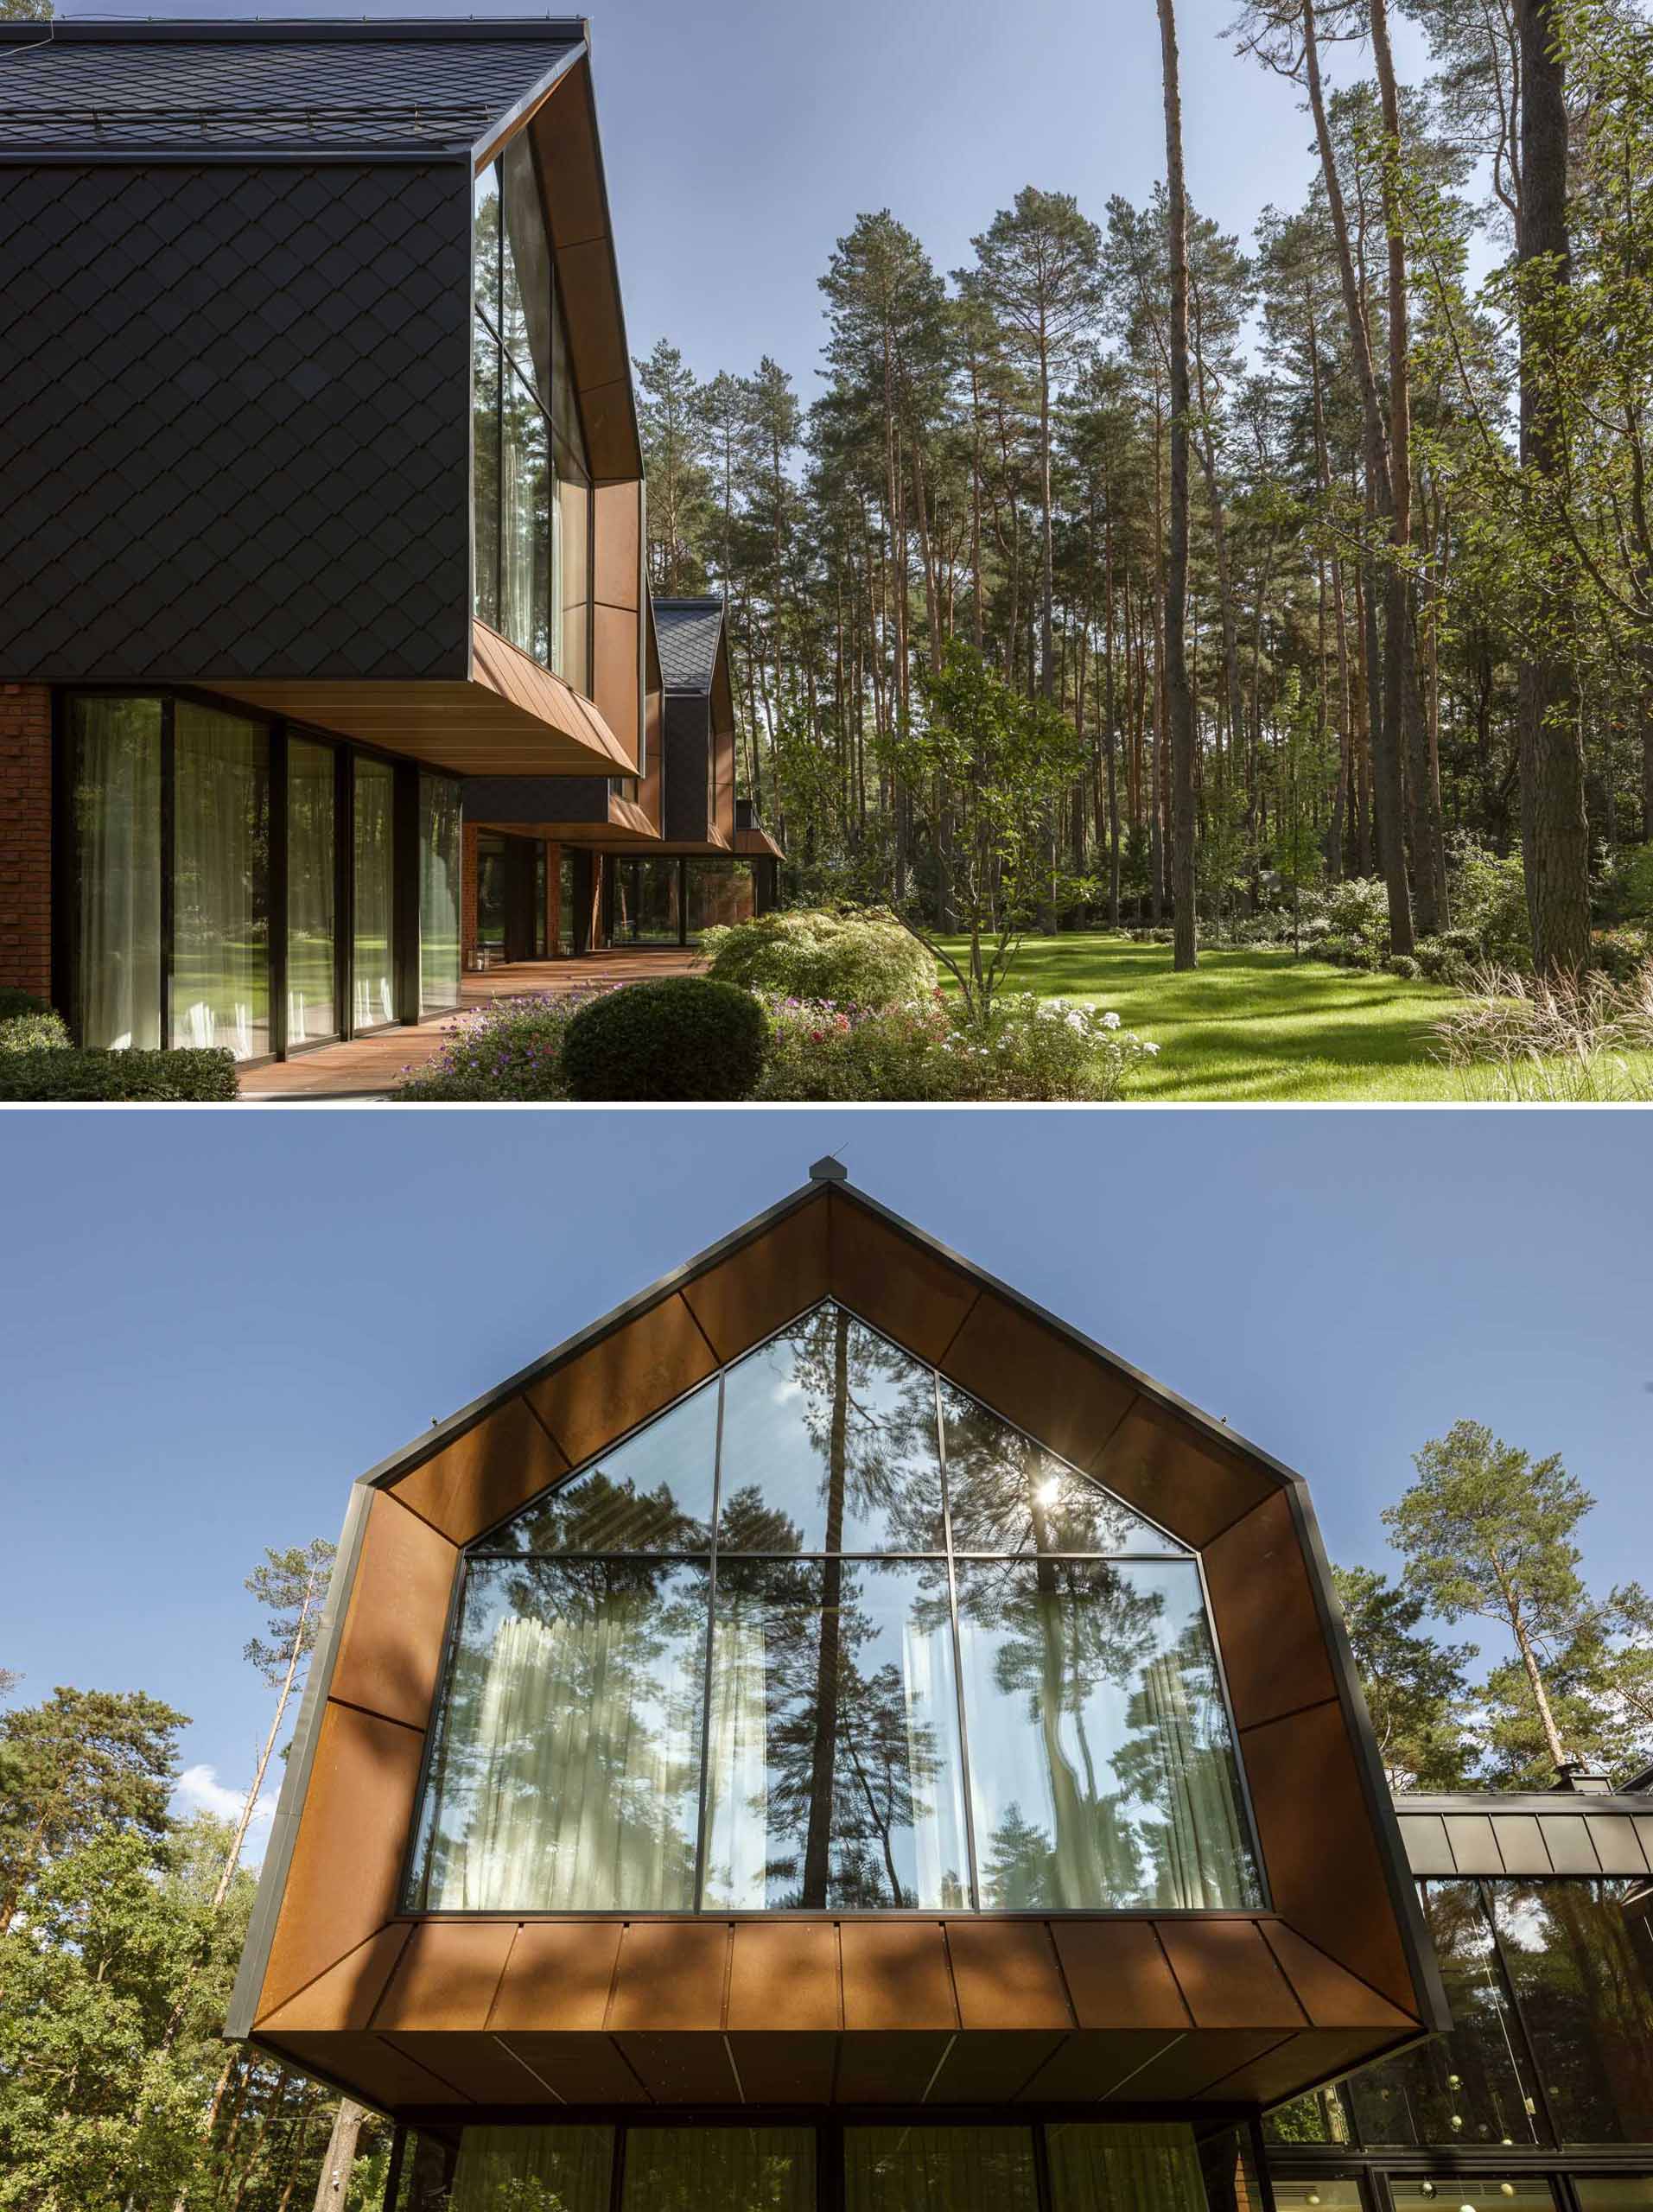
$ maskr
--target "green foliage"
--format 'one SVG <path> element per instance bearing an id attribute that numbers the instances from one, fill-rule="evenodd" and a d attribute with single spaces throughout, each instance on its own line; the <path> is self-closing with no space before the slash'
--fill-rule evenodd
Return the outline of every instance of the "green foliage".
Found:
<path id="1" fill-rule="evenodd" d="M 1329 887 L 1324 899 L 1324 911 L 1332 938 L 1363 950 L 1375 963 L 1387 957 L 1389 947 L 1389 923 L 1387 889 L 1382 877 L 1351 878 Z"/>
<path id="2" fill-rule="evenodd" d="M 188 1717 L 142 1693 L 111 1693 L 60 1687 L 42 1704 L 0 1714 L 0 1751 L 4 1754 L 8 1786 L 0 1807 L 0 1929 L 10 1922 L 41 1865 L 54 1856 L 72 1851 L 111 1824 L 130 1830 L 152 1849 L 168 1832 L 168 1799 L 176 1775 L 176 1738 Z"/>
<path id="3" fill-rule="evenodd" d="M 569 1024 L 582 1007 L 608 994 L 588 991 L 562 996 L 531 995 L 499 1000 L 450 1024 L 450 1040 L 420 1070 L 409 1075 L 391 1095 L 397 1103 L 551 1102 L 566 1100 L 569 1095 L 563 1073 L 563 1047 Z"/>
<path id="4" fill-rule="evenodd" d="M 1592 965 L 1617 983 L 1630 983 L 1647 964 L 1651 949 L 1647 936 L 1638 930 L 1623 927 L 1597 930 L 1592 932 Z"/>
<path id="5" fill-rule="evenodd" d="M 694 976 L 677 976 L 627 986 L 582 1007 L 568 1026 L 563 1044 L 563 1077 L 572 1097 L 585 1102 L 735 1100 L 750 1097 L 760 1077 L 770 1033 L 766 1010 L 752 995 L 727 982 Z"/>
<path id="6" fill-rule="evenodd" d="M 1446 939 L 1465 947 L 1481 961 L 1516 967 L 1530 963 L 1529 926 L 1523 868 L 1520 856 L 1502 857 L 1479 846 L 1471 837 L 1455 839 L 1448 851 L 1448 902 L 1454 925 Z"/>
<path id="7" fill-rule="evenodd" d="M 958 1002 L 931 1001 L 866 1012 L 808 1001 L 772 1001 L 773 1039 L 759 1097 L 766 1101 L 990 1102 L 1110 1101 L 1118 1098 L 1132 1070 L 1158 1051 L 1122 1028 L 1116 1013 L 1022 995 L 1000 995 L 980 1019 Z"/>
<path id="8" fill-rule="evenodd" d="M 1419 960 L 1413 956 L 1392 954 L 1383 963 L 1383 971 L 1403 980 L 1416 981 L 1422 972 Z"/>
<path id="9" fill-rule="evenodd" d="M 1419 938 L 1415 945 L 1415 963 L 1418 972 L 1428 982 L 1459 987 L 1468 981 L 1471 970 L 1469 961 L 1457 946 L 1447 942 L 1445 936 Z"/>
<path id="10" fill-rule="evenodd" d="M 1596 892 L 1595 906 L 1599 918 L 1608 924 L 1639 923 L 1653 925 L 1653 842 L 1624 849 L 1604 868 Z"/>
<path id="11" fill-rule="evenodd" d="M 925 1000 L 936 990 L 937 971 L 933 955 L 887 911 L 851 912 L 816 909 L 774 912 L 743 923 L 709 929 L 703 938 L 711 977 L 750 990 L 861 1008 L 881 1008 Z"/>
<path id="12" fill-rule="evenodd" d="M 51 1051 L 68 1047 L 73 1043 L 67 1023 L 57 1012 L 48 1007 L 9 1014 L 0 1010 L 0 1054 Z"/>
<path id="13" fill-rule="evenodd" d="M 245 1587 L 266 1612 L 266 1635 L 251 1638 L 243 1654 L 270 1688 L 280 1689 L 291 1667 L 302 1664 L 314 1649 L 336 1547 L 326 1539 L 315 1539 L 306 1546 L 265 1551 L 264 1558 L 246 1580 Z"/>
<path id="14" fill-rule="evenodd" d="M 912 925 L 961 989 L 974 1017 L 986 1014 L 1012 966 L 1020 937 L 1043 910 L 1071 905 L 1078 887 L 1052 868 L 1048 823 L 1085 762 L 1085 753 L 1070 721 L 1051 705 L 1014 690 L 963 641 L 954 638 L 946 647 L 939 671 L 920 677 L 925 713 L 887 743 L 884 756 L 896 779 L 914 789 L 946 788 L 955 794 L 944 903 L 967 941 L 964 955 L 957 957 L 923 921 Z"/>
<path id="15" fill-rule="evenodd" d="M 49 1001 L 16 987 L 0 986 L 0 1024 L 22 1016 L 43 1014 L 52 1012 Z"/>
<path id="16" fill-rule="evenodd" d="M 0 1103 L 31 1101 L 72 1103 L 221 1103 L 233 1101 L 239 1093 L 234 1058 L 224 1048 L 111 1051 L 51 1048 L 0 1053 Z"/>
<path id="17" fill-rule="evenodd" d="M 1465 1786 L 1470 1751 L 1456 1715 L 1466 1690 L 1465 1665 L 1477 1655 L 1474 1645 L 1442 1646 L 1421 1628 L 1426 1609 L 1422 1597 L 1393 1584 L 1381 1573 L 1364 1567 L 1333 1567 L 1335 1588 L 1383 1760 L 1393 1789 L 1453 1790 Z"/>

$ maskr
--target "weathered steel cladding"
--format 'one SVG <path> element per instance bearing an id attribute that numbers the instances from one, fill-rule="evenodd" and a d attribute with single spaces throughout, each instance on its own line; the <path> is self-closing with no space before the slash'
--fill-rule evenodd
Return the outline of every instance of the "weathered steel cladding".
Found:
<path id="1" fill-rule="evenodd" d="M 421 162 L 0 163 L 0 268 L 7 305 L 0 352 L 0 677 L 115 681 L 232 677 L 464 677 L 469 669 L 469 172 L 465 160 Z"/>

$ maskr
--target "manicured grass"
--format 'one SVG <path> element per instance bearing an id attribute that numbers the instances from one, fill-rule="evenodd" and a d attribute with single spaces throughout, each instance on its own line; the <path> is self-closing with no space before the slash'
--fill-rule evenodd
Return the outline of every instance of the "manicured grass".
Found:
<path id="1" fill-rule="evenodd" d="M 1100 1004 L 1118 1012 L 1123 1026 L 1160 1046 L 1160 1056 L 1133 1077 L 1126 1096 L 1141 1101 L 1463 1101 L 1467 1094 L 1462 1079 L 1431 1058 L 1430 1027 L 1457 996 L 1445 988 L 1294 959 L 1287 950 L 1203 948 L 1194 973 L 1175 975 L 1170 949 L 1097 931 L 1024 939 L 1008 988 Z"/>

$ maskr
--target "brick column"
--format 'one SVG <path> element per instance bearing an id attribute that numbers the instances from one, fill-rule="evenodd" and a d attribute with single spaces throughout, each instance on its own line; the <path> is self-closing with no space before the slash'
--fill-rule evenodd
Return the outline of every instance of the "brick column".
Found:
<path id="1" fill-rule="evenodd" d="M 45 686 L 0 683 L 0 986 L 22 988 L 46 1000 L 50 995 L 52 822 L 50 692 Z"/>

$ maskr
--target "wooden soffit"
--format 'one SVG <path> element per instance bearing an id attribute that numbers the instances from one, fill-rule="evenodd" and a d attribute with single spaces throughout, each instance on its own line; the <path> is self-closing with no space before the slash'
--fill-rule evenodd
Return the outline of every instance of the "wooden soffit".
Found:
<path id="1" fill-rule="evenodd" d="M 1448 2017 L 1300 1484 L 1287 1471 L 853 1191 L 814 1184 L 432 1432 L 372 1475 L 338 1631 L 325 1634 L 277 1823 L 292 1839 L 270 1861 L 232 2027 L 379 2107 L 405 2115 L 540 2106 L 870 2104 L 1276 2102 L 1448 2024 Z M 1267 1902 L 1257 1911 L 1205 1915 L 410 1917 L 397 1896 L 461 1548 L 829 1294 L 1159 1521 L 1201 1555 L 1259 1847 Z"/>
<path id="2" fill-rule="evenodd" d="M 276 680 L 211 679 L 210 688 L 263 713 L 281 715 L 462 775 L 633 775 L 638 765 L 593 704 L 565 682 L 480 622 L 472 623 L 472 671 L 468 678 L 382 682 L 333 678 Z"/>

